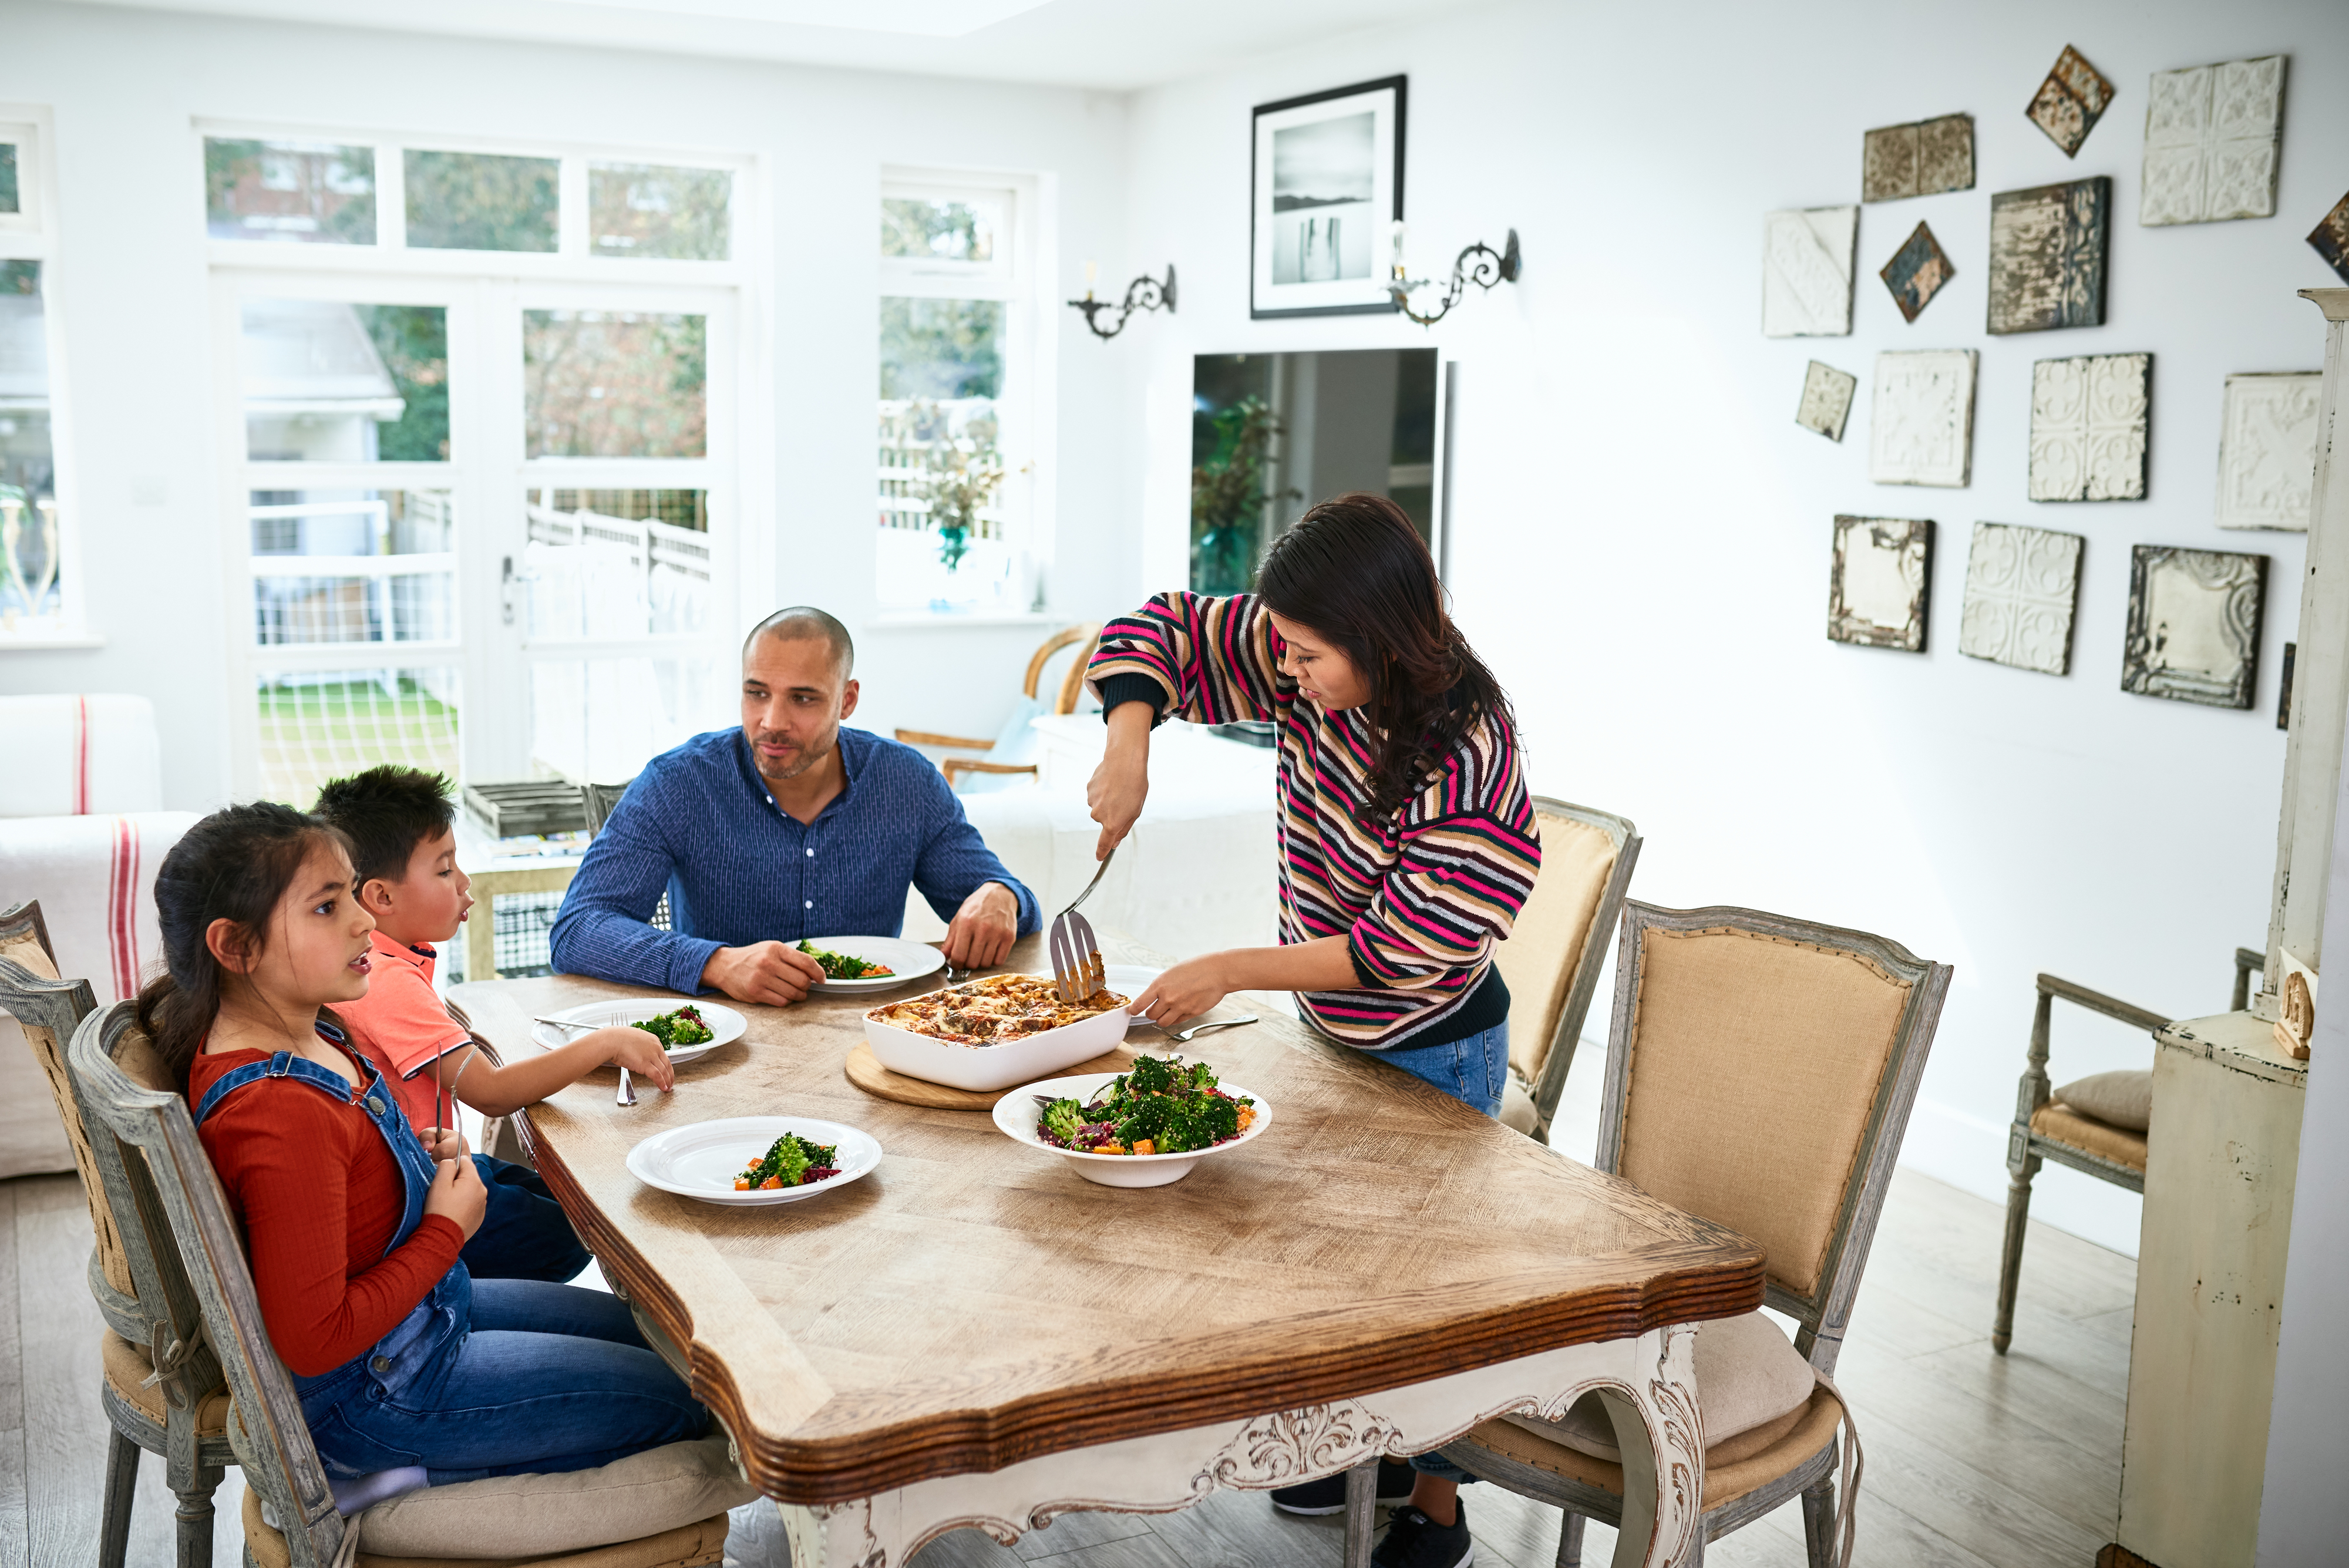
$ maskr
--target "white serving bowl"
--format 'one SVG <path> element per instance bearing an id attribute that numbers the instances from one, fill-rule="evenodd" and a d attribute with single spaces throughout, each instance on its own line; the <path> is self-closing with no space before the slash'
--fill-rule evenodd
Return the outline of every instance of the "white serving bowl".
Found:
<path id="1" fill-rule="evenodd" d="M 1132 1017 L 1123 1007 L 1003 1044 L 975 1045 L 950 1043 L 877 1020 L 878 1007 L 864 1013 L 865 1034 L 873 1054 L 886 1069 L 921 1080 L 975 1092 L 991 1092 L 1048 1075 L 1109 1052 L 1123 1042 Z"/>
<path id="2" fill-rule="evenodd" d="M 1002 1096 L 991 1112 L 998 1128 L 1014 1141 L 1069 1160 L 1080 1177 L 1101 1185 L 1123 1188 L 1148 1188 L 1180 1180 L 1202 1159 L 1242 1147 L 1264 1132 L 1272 1116 L 1263 1097 L 1228 1081 L 1218 1085 L 1226 1095 L 1253 1101 L 1254 1117 L 1247 1129 L 1236 1138 L 1199 1150 L 1145 1156 L 1123 1156 L 1085 1153 L 1047 1143 L 1037 1134 L 1037 1123 L 1042 1109 L 1035 1096 L 1074 1098 L 1085 1104 L 1122 1074 L 1094 1074 L 1034 1082 Z"/>

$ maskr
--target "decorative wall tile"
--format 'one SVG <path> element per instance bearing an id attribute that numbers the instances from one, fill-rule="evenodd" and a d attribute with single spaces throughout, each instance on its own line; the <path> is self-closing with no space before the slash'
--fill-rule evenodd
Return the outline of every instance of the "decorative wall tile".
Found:
<path id="1" fill-rule="evenodd" d="M 2130 692 L 2223 707 L 2248 709 L 2253 701 L 2267 556 L 2137 545 L 2132 550 L 2131 584 L 2121 688 Z"/>
<path id="2" fill-rule="evenodd" d="M 2026 110 L 2027 116 L 2069 156 L 2075 156 L 2114 95 L 2115 87 L 2068 44 Z"/>
<path id="3" fill-rule="evenodd" d="M 2349 283 L 2349 194 L 2345 194 L 2308 236 L 2308 242 L 2345 283 Z"/>
<path id="4" fill-rule="evenodd" d="M 1969 189 L 1974 185 L 1973 126 L 1971 115 L 1956 114 L 1920 122 L 1879 128 L 1867 132 L 1864 139 L 1863 202 L 1873 202 Z"/>
<path id="5" fill-rule="evenodd" d="M 2033 502 L 2142 500 L 2146 494 L 2151 355 L 2130 354 L 2042 360 L 2033 365 L 2028 493 Z"/>
<path id="6" fill-rule="evenodd" d="M 1876 363 L 1870 427 L 1870 478 L 1874 483 L 1961 487 L 1969 483 L 1976 358 L 1971 349 L 1880 353 Z"/>
<path id="7" fill-rule="evenodd" d="M 1927 224 L 1921 223 L 1879 274 L 1893 296 L 1906 321 L 1913 323 L 1931 298 L 1956 271 Z"/>
<path id="8" fill-rule="evenodd" d="M 1807 365 L 1796 423 L 1840 443 L 1857 384 L 1855 377 L 1815 359 Z"/>
<path id="9" fill-rule="evenodd" d="M 1998 334 L 2103 325 L 2110 180 L 2100 176 L 2082 181 L 1994 194 L 1992 202 L 1988 331 Z"/>
<path id="10" fill-rule="evenodd" d="M 2224 385 L 2217 518 L 2220 527 L 2275 529 L 2305 532 L 2310 525 L 2322 382 L 2320 372 L 2230 375 Z"/>
<path id="11" fill-rule="evenodd" d="M 2153 74 L 2150 79 L 2140 202 L 2140 224 L 2150 226 L 2271 216 L 2274 211 L 2286 57 L 2281 55 Z"/>
<path id="12" fill-rule="evenodd" d="M 1975 525 L 1967 564 L 1959 649 L 1971 657 L 2060 676 L 2067 673 L 2084 540 L 2077 535 L 1979 521 Z"/>
<path id="13" fill-rule="evenodd" d="M 1828 633 L 1833 640 L 1920 652 L 1924 651 L 1930 589 L 1933 524 L 1930 521 L 1837 515 L 1834 524 Z"/>
<path id="14" fill-rule="evenodd" d="M 1858 208 L 1848 206 L 1772 212 L 1765 216 L 1764 296 L 1763 329 L 1765 337 L 1839 336 L 1850 333 Z"/>

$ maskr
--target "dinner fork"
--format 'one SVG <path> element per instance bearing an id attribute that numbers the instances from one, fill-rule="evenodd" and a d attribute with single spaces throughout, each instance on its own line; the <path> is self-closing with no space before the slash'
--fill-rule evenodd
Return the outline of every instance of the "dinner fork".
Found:
<path id="1" fill-rule="evenodd" d="M 1259 1021 L 1255 1015 L 1194 1024 L 1187 1027 L 1171 1030 L 1149 1018 L 1136 1015 L 1131 1022 L 1160 1030 L 1172 1041 L 1180 1044 L 1186 1044 L 1198 1034 L 1222 1029 L 1255 1023 Z"/>
<path id="2" fill-rule="evenodd" d="M 1048 944 L 1057 991 L 1063 1002 L 1079 1004 L 1106 986 L 1105 970 L 1095 932 L 1087 920 L 1075 912 L 1099 884 L 1116 851 L 1113 846 L 1110 855 L 1103 857 L 1092 880 L 1071 903 L 1056 916 L 1049 931 Z"/>

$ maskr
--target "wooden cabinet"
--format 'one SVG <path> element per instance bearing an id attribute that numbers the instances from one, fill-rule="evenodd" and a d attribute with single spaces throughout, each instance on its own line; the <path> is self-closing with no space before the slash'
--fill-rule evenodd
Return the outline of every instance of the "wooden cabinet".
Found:
<path id="1" fill-rule="evenodd" d="M 2118 1545 L 2137 1561 L 2161 1568 L 2253 1568 L 2303 1099 L 2305 1064 L 2284 1054 L 2270 1024 L 2244 1012 L 2175 1023 L 2156 1034 L 2153 1104 L 2125 1431 Z"/>

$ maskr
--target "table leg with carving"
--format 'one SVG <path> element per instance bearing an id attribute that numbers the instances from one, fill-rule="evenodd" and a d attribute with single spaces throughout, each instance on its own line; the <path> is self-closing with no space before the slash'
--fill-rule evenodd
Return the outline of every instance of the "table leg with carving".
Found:
<path id="1" fill-rule="evenodd" d="M 809 1507 L 780 1502 L 795 1568 L 899 1568 L 925 1542 L 956 1527 L 978 1527 L 1006 1545 L 1068 1512 L 1172 1512 L 1223 1489 L 1262 1490 L 1351 1469 L 1381 1457 L 1428 1452 L 1502 1414 L 1523 1411 L 1557 1418 L 1584 1393 L 1598 1391 L 1615 1419 L 1630 1490 L 1614 1561 L 1618 1568 L 1691 1568 L 1701 1561 L 1702 1421 L 1693 1381 L 1692 1329 L 1673 1326 L 1629 1339 L 1578 1345 L 1352 1399 L 1054 1454 L 998 1471 L 938 1478 L 852 1503 Z"/>

